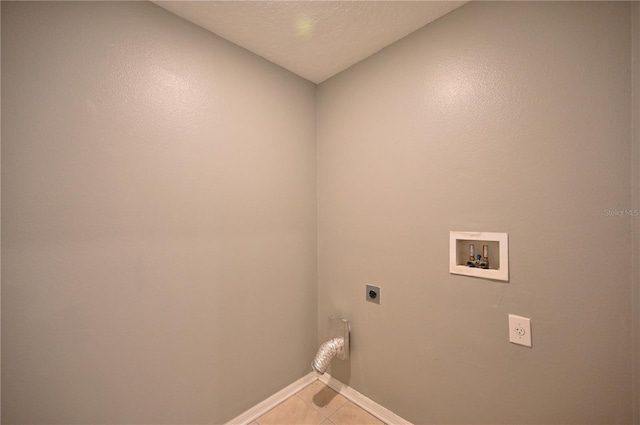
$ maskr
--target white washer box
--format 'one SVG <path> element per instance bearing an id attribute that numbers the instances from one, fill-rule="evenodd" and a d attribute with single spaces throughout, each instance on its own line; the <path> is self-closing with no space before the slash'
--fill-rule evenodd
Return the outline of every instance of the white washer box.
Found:
<path id="1" fill-rule="evenodd" d="M 508 233 L 484 232 L 458 231 L 450 231 L 450 273 L 503 281 L 509 281 L 508 256 Z M 475 244 L 475 254 L 483 254 L 483 245 L 488 245 L 489 255 L 489 268 L 485 269 L 476 267 L 470 267 L 466 264 L 470 260 L 469 249 L 469 244 Z"/>

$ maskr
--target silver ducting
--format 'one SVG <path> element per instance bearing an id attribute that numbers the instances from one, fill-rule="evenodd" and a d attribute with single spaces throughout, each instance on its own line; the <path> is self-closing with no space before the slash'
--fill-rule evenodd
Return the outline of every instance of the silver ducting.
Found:
<path id="1" fill-rule="evenodd" d="M 350 344 L 350 322 L 346 319 L 333 316 L 329 317 L 328 335 L 330 339 L 321 345 L 311 365 L 313 370 L 320 374 L 324 374 L 333 358 L 336 357 L 341 360 L 345 360 L 349 358 Z"/>
<path id="2" fill-rule="evenodd" d="M 315 371 L 319 374 L 324 374 L 333 358 L 342 354 L 344 347 L 344 338 L 340 337 L 327 341 L 321 345 L 311 365 L 314 371 Z"/>

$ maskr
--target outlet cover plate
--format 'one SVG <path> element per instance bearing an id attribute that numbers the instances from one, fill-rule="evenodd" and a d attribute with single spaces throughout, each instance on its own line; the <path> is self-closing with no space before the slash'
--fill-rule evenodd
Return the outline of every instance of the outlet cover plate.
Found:
<path id="1" fill-rule="evenodd" d="M 509 341 L 512 343 L 522 345 L 528 347 L 532 347 L 531 328 L 531 319 L 520 316 L 510 314 L 508 315 L 509 323 Z"/>
<path id="2" fill-rule="evenodd" d="M 381 302 L 381 291 L 380 287 L 371 285 L 366 285 L 366 301 L 372 302 L 373 303 L 380 304 Z"/>

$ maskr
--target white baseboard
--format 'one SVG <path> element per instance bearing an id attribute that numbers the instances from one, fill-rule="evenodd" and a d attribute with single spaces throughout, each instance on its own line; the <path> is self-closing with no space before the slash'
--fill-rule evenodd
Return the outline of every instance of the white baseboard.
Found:
<path id="1" fill-rule="evenodd" d="M 389 425 L 412 425 L 410 422 L 395 414 L 389 410 L 350 387 L 334 378 L 328 374 L 323 374 L 318 379 L 323 383 L 336 391 L 340 394 L 385 423 Z"/>
<path id="2" fill-rule="evenodd" d="M 226 425 L 247 425 L 315 381 L 319 380 L 343 396 L 385 423 L 389 425 L 412 425 L 410 422 L 397 415 L 345 384 L 339 381 L 328 374 L 324 374 L 319 377 L 315 372 L 311 372 L 288 386 L 284 388 L 225 424 Z"/>
<path id="3" fill-rule="evenodd" d="M 246 425 L 258 418 L 307 386 L 317 380 L 317 376 L 315 372 L 310 372 L 310 373 L 284 388 L 258 404 L 254 406 L 240 415 L 226 423 L 226 425 Z"/>

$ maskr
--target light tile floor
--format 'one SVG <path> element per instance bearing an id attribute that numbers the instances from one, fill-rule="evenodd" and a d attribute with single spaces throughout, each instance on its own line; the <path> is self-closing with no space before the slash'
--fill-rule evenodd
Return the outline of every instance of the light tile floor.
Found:
<path id="1" fill-rule="evenodd" d="M 254 421 L 249 425 L 362 425 L 383 425 L 382 421 L 373 416 L 319 381 L 315 381 Z"/>

